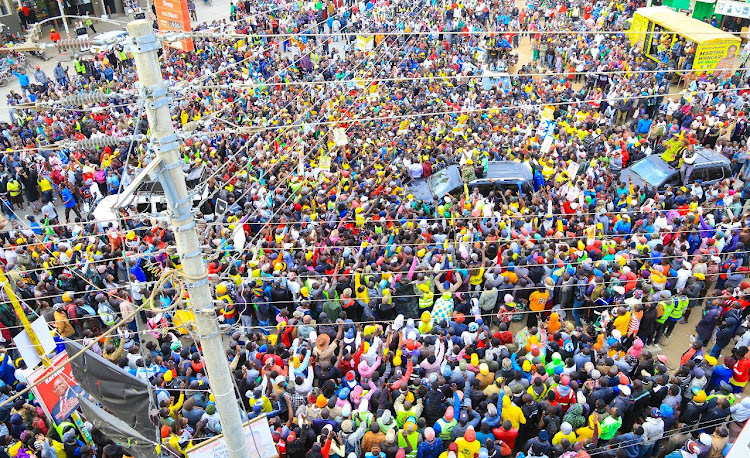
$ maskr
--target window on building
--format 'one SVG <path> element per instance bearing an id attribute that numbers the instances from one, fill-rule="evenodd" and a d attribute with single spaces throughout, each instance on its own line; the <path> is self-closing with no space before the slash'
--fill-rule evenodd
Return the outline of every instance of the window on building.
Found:
<path id="1" fill-rule="evenodd" d="M 12 6 L 13 6 L 11 0 L 0 0 L 0 17 L 2 16 L 6 16 L 12 14 L 14 10 Z"/>

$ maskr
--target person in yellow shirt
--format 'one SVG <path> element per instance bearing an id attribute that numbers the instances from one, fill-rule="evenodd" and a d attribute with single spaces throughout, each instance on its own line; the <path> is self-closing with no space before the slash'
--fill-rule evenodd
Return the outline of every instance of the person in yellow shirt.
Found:
<path id="1" fill-rule="evenodd" d="M 11 203 L 17 206 L 22 209 L 23 207 L 23 197 L 21 191 L 21 185 L 19 181 L 14 177 L 10 177 L 7 183 L 7 189 L 9 193 Z"/>
<path id="2" fill-rule="evenodd" d="M 627 335 L 628 326 L 630 322 L 631 318 L 631 314 L 628 310 L 623 307 L 618 307 L 617 312 L 618 316 L 614 319 L 613 324 L 613 328 L 621 332 L 622 337 L 623 336 Z"/>
<path id="3" fill-rule="evenodd" d="M 439 457 L 440 458 L 457 458 L 458 451 L 458 447 L 456 443 L 455 442 L 451 442 L 448 446 L 448 450 L 441 453 Z"/>
<path id="4" fill-rule="evenodd" d="M 590 415 L 586 426 L 581 427 L 576 430 L 577 439 L 582 442 L 584 442 L 587 440 L 593 440 L 594 433 L 598 434 L 599 430 L 598 416 L 595 412 Z"/>
<path id="5" fill-rule="evenodd" d="M 479 441 L 476 440 L 476 434 L 473 426 L 469 426 L 463 436 L 458 438 L 455 442 L 458 448 L 458 458 L 475 458 L 478 454 L 479 451 L 482 446 Z"/>
<path id="6" fill-rule="evenodd" d="M 568 440 L 570 444 L 574 444 L 576 441 L 576 435 L 573 431 L 571 424 L 567 422 L 562 422 L 560 431 L 555 434 L 552 440 L 552 445 L 560 445 L 563 440 L 566 439 Z"/>
<path id="7" fill-rule="evenodd" d="M 38 180 L 39 189 L 44 196 L 49 203 L 54 201 L 54 197 L 51 184 L 49 180 L 44 176 L 40 176 Z"/>
<path id="8" fill-rule="evenodd" d="M 513 428 L 519 429 L 521 424 L 526 424 L 526 419 L 520 407 L 519 407 L 512 403 L 510 397 L 506 396 L 503 396 L 502 421 L 508 420 L 511 421 Z"/>

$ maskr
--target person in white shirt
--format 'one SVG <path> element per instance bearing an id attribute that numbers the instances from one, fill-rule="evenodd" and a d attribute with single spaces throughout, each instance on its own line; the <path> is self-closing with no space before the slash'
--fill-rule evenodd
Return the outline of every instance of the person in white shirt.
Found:
<path id="1" fill-rule="evenodd" d="M 42 207 L 41 211 L 44 216 L 49 219 L 50 224 L 57 224 L 58 216 L 53 202 L 47 201 Z"/>

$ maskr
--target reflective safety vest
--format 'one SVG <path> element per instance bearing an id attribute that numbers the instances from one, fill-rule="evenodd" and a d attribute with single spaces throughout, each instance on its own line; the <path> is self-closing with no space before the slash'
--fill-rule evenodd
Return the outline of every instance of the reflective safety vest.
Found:
<path id="1" fill-rule="evenodd" d="M 687 308 L 689 303 L 689 298 L 685 296 L 683 297 L 677 297 L 673 299 L 675 304 L 672 310 L 670 318 L 673 320 L 678 320 L 682 317 L 684 312 Z"/>
<path id="2" fill-rule="evenodd" d="M 85 74 L 86 73 L 86 69 L 84 64 L 79 60 L 75 60 L 74 63 L 74 67 L 77 73 L 81 74 Z"/>
<path id="3" fill-rule="evenodd" d="M 708 402 L 715 398 L 720 399 L 727 399 L 729 403 L 730 406 L 734 405 L 736 398 L 734 394 L 731 393 L 727 395 L 720 394 L 716 394 L 712 395 L 707 398 L 706 402 Z"/>
<path id="4" fill-rule="evenodd" d="M 398 434 L 398 443 L 399 447 L 406 448 L 407 446 L 407 440 L 411 445 L 412 451 L 405 455 L 408 458 L 416 458 L 417 454 L 418 442 L 419 433 L 416 431 L 414 431 L 405 438 L 402 434 Z"/>
<path id="5" fill-rule="evenodd" d="M 434 293 L 431 289 L 427 292 L 423 292 L 422 296 L 420 296 L 418 301 L 420 309 L 424 309 L 432 307 L 434 302 Z"/>
<path id="6" fill-rule="evenodd" d="M 663 315 L 655 320 L 661 324 L 665 323 L 667 319 L 671 316 L 674 307 L 674 303 L 671 299 L 667 301 L 661 301 L 657 304 L 657 308 L 662 306 L 663 311 Z"/>
<path id="7" fill-rule="evenodd" d="M 457 422 L 455 418 L 449 422 L 442 417 L 435 423 L 439 425 L 441 429 L 439 436 L 443 441 L 450 441 L 453 430 L 457 424 Z"/>
<path id="8" fill-rule="evenodd" d="M 20 188 L 20 183 L 17 181 L 9 181 L 7 184 L 7 189 L 11 196 L 14 197 L 18 196 L 21 193 Z"/>
<path id="9" fill-rule="evenodd" d="M 418 415 L 415 407 L 410 408 L 412 409 L 407 410 L 403 410 L 397 413 L 396 420 L 399 428 L 403 428 L 404 424 L 409 417 L 414 417 L 416 418 L 420 415 Z"/>

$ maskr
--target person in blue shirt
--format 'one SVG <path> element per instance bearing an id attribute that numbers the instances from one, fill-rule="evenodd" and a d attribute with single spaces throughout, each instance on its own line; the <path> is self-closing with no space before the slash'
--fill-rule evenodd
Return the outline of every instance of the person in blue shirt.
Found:
<path id="1" fill-rule="evenodd" d="M 20 72 L 13 71 L 13 73 L 17 78 L 23 92 L 24 96 L 27 95 L 28 90 L 30 83 L 29 77 L 24 69 L 20 69 Z"/>
<path id="2" fill-rule="evenodd" d="M 106 184 L 107 182 L 107 187 L 109 194 L 118 194 L 119 191 L 120 181 L 119 177 L 115 171 L 109 170 L 107 173 Z"/>
<path id="3" fill-rule="evenodd" d="M 651 127 L 653 121 L 648 115 L 644 113 L 641 118 L 638 122 L 636 132 L 639 135 L 647 135 Z"/>
<path id="4" fill-rule="evenodd" d="M 41 227 L 38 222 L 36 222 L 35 218 L 33 215 L 29 215 L 28 214 L 27 219 L 29 221 L 29 225 L 31 229 L 35 234 L 40 235 L 42 234 L 42 230 Z"/>
<path id="5" fill-rule="evenodd" d="M 82 215 L 78 209 L 75 197 L 65 183 L 61 183 L 61 195 L 63 202 L 65 206 L 65 215 L 66 221 L 71 222 L 69 217 L 71 210 L 74 211 L 77 216 L 82 219 Z"/>

